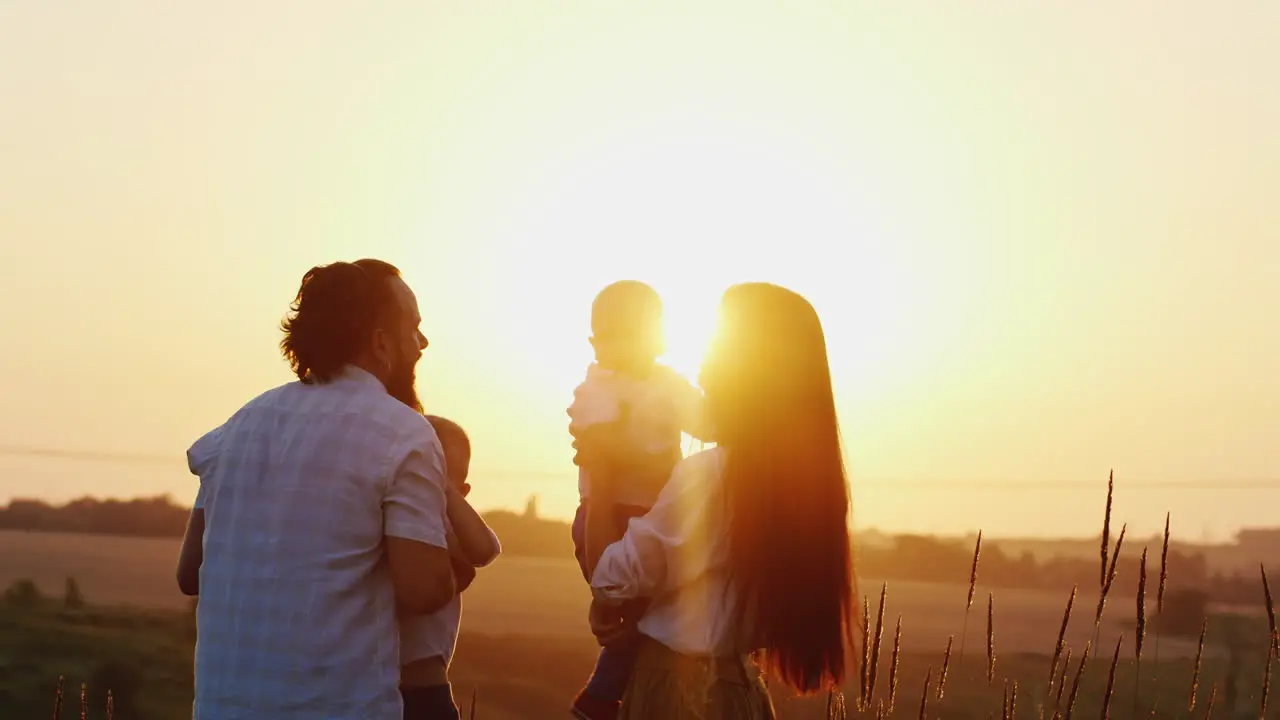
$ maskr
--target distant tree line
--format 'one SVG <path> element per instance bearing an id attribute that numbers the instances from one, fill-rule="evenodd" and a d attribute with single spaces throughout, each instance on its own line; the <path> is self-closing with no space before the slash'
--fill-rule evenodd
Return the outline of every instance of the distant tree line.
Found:
<path id="1" fill-rule="evenodd" d="M 62 505 L 53 505 L 39 500 L 27 499 L 14 499 L 5 507 L 0 507 L 0 529 L 54 532 L 84 533 L 144 537 L 179 537 L 183 535 L 190 510 L 176 504 L 168 495 L 128 500 L 81 498 Z"/>
<path id="2" fill-rule="evenodd" d="M 182 537 L 190 510 L 165 496 L 127 500 L 99 500 L 85 497 L 59 506 L 31 499 L 16 499 L 0 510 L 0 529 L 169 538 Z M 964 583 L 968 581 L 974 546 L 963 541 L 920 535 L 898 535 L 886 544 L 863 544 L 857 548 L 858 575 L 880 579 Z M 1082 592 L 1095 588 L 1099 580 L 1098 560 L 1058 557 L 1040 560 L 1028 551 L 1015 556 L 1002 552 L 998 541 L 983 542 L 978 581 L 987 586 L 1065 591 L 1078 584 Z M 568 523 L 540 517 L 532 499 L 523 513 L 492 511 L 483 515 L 502 541 L 505 554 L 557 558 L 574 556 Z M 1168 559 L 1168 589 L 1204 592 L 1214 601 L 1252 605 L 1261 601 L 1263 590 L 1259 576 L 1219 573 L 1210 568 L 1203 554 L 1170 548 Z M 1132 597 L 1136 591 L 1139 560 L 1127 551 L 1118 560 L 1112 595 Z M 1160 547 L 1149 548 L 1148 577 L 1153 581 L 1158 578 Z"/>

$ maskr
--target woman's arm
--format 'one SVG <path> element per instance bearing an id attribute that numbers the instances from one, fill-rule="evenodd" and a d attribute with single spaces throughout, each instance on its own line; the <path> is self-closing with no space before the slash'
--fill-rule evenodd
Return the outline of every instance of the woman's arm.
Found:
<path id="1" fill-rule="evenodd" d="M 720 481 L 720 464 L 723 450 L 710 450 L 686 458 L 676 468 L 652 509 L 644 516 L 632 520 L 622 538 L 605 548 L 591 574 L 594 598 L 603 602 L 616 603 L 639 597 L 652 597 L 668 590 L 689 584 L 705 573 L 717 560 L 719 542 L 728 529 L 724 527 L 723 498 Z"/>
<path id="2" fill-rule="evenodd" d="M 589 578 L 593 572 L 601 555 L 607 547 L 620 539 L 624 530 L 618 522 L 616 510 L 618 469 L 625 464 L 637 462 L 636 458 L 624 457 L 625 445 L 620 441 L 621 425 L 617 422 L 594 425 L 583 430 L 575 440 L 575 447 L 578 451 L 579 464 L 587 473 L 590 485 L 590 496 L 588 500 L 584 528 L 584 562 Z"/>
<path id="3" fill-rule="evenodd" d="M 457 542 L 456 553 L 473 567 L 483 567 L 494 561 L 501 552 L 501 547 L 498 539 L 479 514 L 467 501 L 456 486 L 449 484 L 447 494 L 447 516 Z M 450 546 L 452 551 L 455 547 L 451 541 Z"/>

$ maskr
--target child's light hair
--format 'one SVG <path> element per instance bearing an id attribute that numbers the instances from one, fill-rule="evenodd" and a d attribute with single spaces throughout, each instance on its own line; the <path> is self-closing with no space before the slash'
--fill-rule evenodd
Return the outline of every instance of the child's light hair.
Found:
<path id="1" fill-rule="evenodd" d="M 640 281 L 624 280 L 610 284 L 598 293 L 592 303 L 591 316 L 592 333 L 598 336 L 614 336 L 648 332 L 659 327 L 662 320 L 663 308 L 660 295 L 650 286 Z"/>

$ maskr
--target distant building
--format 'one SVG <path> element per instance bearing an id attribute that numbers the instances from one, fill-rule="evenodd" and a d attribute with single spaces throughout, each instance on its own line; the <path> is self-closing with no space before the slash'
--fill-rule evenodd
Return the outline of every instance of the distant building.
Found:
<path id="1" fill-rule="evenodd" d="M 1280 557 L 1280 528 L 1243 528 L 1236 535 L 1236 545 L 1240 550 L 1260 560 Z"/>

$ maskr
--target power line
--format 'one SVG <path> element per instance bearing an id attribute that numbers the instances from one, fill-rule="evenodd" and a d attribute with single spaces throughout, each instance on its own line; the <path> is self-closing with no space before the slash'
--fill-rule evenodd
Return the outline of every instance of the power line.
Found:
<path id="1" fill-rule="evenodd" d="M 1050 491 L 1092 492 L 1106 486 L 1098 481 L 1043 480 L 973 480 L 864 478 L 854 474 L 854 488 L 931 489 L 999 490 L 1026 492 Z M 0 456 L 26 457 L 59 460 L 174 466 L 183 462 L 182 455 L 167 456 L 147 454 L 21 446 L 0 446 Z M 1136 480 L 1117 483 L 1124 489 L 1152 489 L 1194 491 L 1280 491 L 1280 478 L 1266 479 L 1196 480 Z M 558 482 L 565 481 L 576 474 L 571 467 L 562 472 L 477 468 L 472 471 L 478 475 Z"/>
<path id="2" fill-rule="evenodd" d="M 0 446 L 0 456 L 29 457 L 81 461 L 96 461 L 138 464 L 163 464 L 170 465 L 183 462 L 183 455 L 167 456 L 133 453 L 119 453 L 103 451 L 14 446 Z"/>

